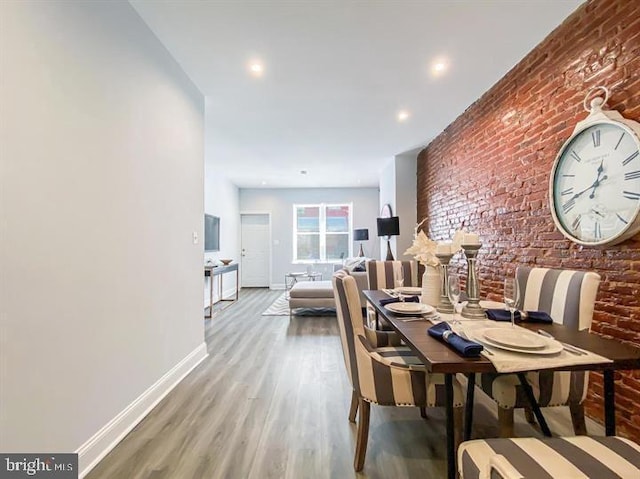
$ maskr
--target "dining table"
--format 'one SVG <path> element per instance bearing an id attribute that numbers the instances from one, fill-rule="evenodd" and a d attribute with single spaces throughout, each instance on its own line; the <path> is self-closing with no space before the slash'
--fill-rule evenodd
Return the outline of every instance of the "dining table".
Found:
<path id="1" fill-rule="evenodd" d="M 366 299 L 393 329 L 424 364 L 428 372 L 444 374 L 445 383 L 447 478 L 452 479 L 456 478 L 456 455 L 454 438 L 453 393 L 453 382 L 455 374 L 464 374 L 467 378 L 467 387 L 464 420 L 464 437 L 467 441 L 471 436 L 475 382 L 475 373 L 498 373 L 494 363 L 484 355 L 473 357 L 464 357 L 446 343 L 429 335 L 427 331 L 433 324 L 429 319 L 395 313 L 386 308 L 381 302 L 390 298 L 389 293 L 381 290 L 363 290 Z M 640 348 L 627 344 L 615 339 L 611 339 L 586 331 L 576 331 L 557 323 L 547 324 L 521 322 L 519 326 L 536 331 L 541 330 L 551 334 L 556 340 L 596 354 L 606 359 L 606 362 L 587 362 L 548 369 L 565 371 L 576 370 L 594 370 L 603 372 L 604 384 L 604 414 L 606 435 L 615 435 L 615 393 L 614 374 L 616 370 L 640 369 Z M 551 434 L 525 375 L 527 371 L 519 371 L 517 375 L 543 433 L 549 437 Z M 450 314 L 440 314 L 440 319 L 450 322 L 455 317 Z M 536 360 L 531 360 L 531 371 L 539 370 Z"/>

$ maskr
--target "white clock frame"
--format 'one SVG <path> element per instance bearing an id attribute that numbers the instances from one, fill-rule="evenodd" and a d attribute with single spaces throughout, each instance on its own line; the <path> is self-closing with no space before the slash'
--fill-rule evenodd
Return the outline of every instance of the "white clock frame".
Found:
<path id="1" fill-rule="evenodd" d="M 634 215 L 622 229 L 617 234 L 599 241 L 585 241 L 575 236 L 567 230 L 556 212 L 555 189 L 556 182 L 555 180 L 557 171 L 564 153 L 573 140 L 589 127 L 605 123 L 614 125 L 626 131 L 635 142 L 636 146 L 640 151 L 640 123 L 625 118 L 618 112 L 614 110 L 603 110 L 609 95 L 608 90 L 604 87 L 596 87 L 589 92 L 585 99 L 584 108 L 591 113 L 583 120 L 577 123 L 573 132 L 558 151 L 551 172 L 549 182 L 549 190 L 550 208 L 555 225 L 564 236 L 574 242 L 586 246 L 593 246 L 614 245 L 632 237 L 640 231 L 640 200 L 636 206 Z M 589 109 L 586 105 L 586 101 L 594 90 L 602 89 L 605 93 L 605 99 L 598 96 L 591 100 Z"/>

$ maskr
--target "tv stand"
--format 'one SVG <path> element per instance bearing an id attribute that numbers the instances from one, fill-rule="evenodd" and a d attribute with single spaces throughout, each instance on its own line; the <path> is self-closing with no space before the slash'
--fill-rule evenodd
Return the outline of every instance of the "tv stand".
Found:
<path id="1" fill-rule="evenodd" d="M 205 318 L 213 318 L 213 306 L 219 302 L 224 301 L 229 301 L 234 302 L 238 300 L 239 286 L 238 263 L 232 263 L 232 264 L 220 266 L 206 265 L 204 267 L 204 277 L 210 277 L 210 299 L 209 316 L 205 315 Z M 219 281 L 219 300 L 214 302 L 213 288 L 214 276 L 221 276 L 227 273 L 233 272 L 234 270 L 236 274 L 236 283 L 235 298 L 223 298 L 222 276 Z"/>

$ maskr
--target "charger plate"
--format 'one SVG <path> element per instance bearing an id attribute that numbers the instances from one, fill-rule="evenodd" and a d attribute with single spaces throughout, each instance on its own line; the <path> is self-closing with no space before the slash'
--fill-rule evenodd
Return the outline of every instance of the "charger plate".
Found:
<path id="1" fill-rule="evenodd" d="M 396 302 L 385 305 L 384 308 L 394 313 L 399 314 L 409 314 L 413 315 L 420 314 L 431 314 L 435 312 L 435 308 L 429 305 L 421 303 L 411 302 Z"/>
<path id="2" fill-rule="evenodd" d="M 547 338 L 541 337 L 546 343 L 545 347 L 538 349 L 525 349 L 514 347 L 503 345 L 505 344 L 496 343 L 488 339 L 479 331 L 472 332 L 467 331 L 466 333 L 469 339 L 491 347 L 513 352 L 535 355 L 549 355 L 558 353 L 563 350 L 563 345 L 558 341 Z"/>
<path id="3" fill-rule="evenodd" d="M 399 287 L 394 289 L 395 292 L 406 295 L 421 295 L 423 290 L 419 287 L 403 286 L 405 287 Z"/>

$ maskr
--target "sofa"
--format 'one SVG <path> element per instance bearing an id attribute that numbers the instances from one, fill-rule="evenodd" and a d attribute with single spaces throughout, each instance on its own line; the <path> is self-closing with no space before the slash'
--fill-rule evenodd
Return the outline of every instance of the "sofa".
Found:
<path id="1" fill-rule="evenodd" d="M 294 315 L 293 310 L 299 308 L 335 308 L 336 306 L 331 280 L 325 280 L 321 281 L 303 281 L 295 283 L 289 292 L 289 301 L 290 315 Z M 364 307 L 366 300 L 362 292 L 368 288 L 368 279 L 366 271 L 353 271 L 347 273 L 355 278 L 360 296 L 362 306 Z M 336 271 L 342 268 L 336 265 Z"/>

